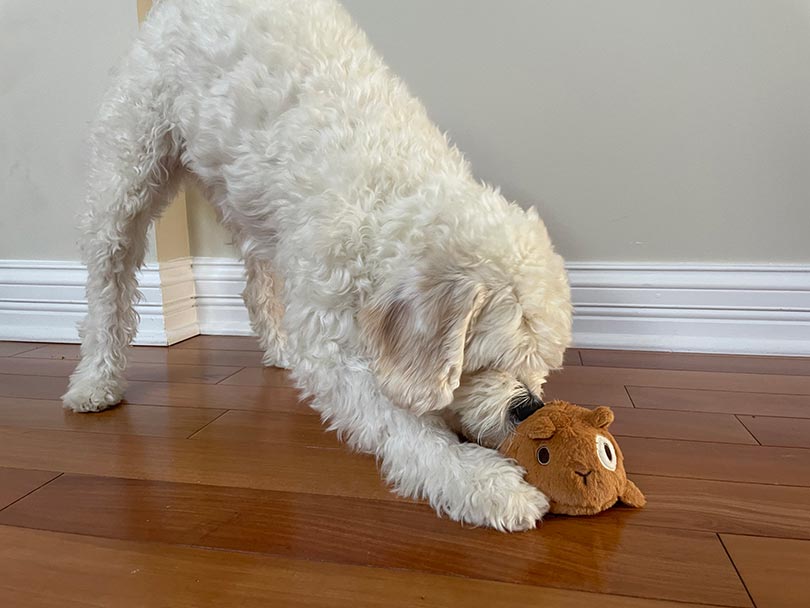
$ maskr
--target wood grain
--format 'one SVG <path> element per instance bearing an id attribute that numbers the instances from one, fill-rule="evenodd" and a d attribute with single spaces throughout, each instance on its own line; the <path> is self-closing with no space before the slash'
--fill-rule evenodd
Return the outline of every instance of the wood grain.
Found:
<path id="1" fill-rule="evenodd" d="M 293 386 L 286 370 L 275 368 L 261 368 L 252 367 L 244 369 L 222 381 L 222 385 L 249 386 L 276 387 L 289 387 Z"/>
<path id="2" fill-rule="evenodd" d="M 253 552 L 303 560 L 414 570 L 504 582 L 683 601 L 747 607 L 749 601 L 715 534 L 630 526 L 575 518 L 555 518 L 533 533 L 506 535 L 490 530 L 465 529 L 414 504 L 222 488 L 66 475 L 0 513 L 0 523 L 12 525 L 141 541 L 156 541 Z"/>
<path id="3" fill-rule="evenodd" d="M 133 362 L 129 364 L 126 371 L 126 377 L 131 380 L 160 382 L 195 383 L 217 383 L 240 371 L 241 367 L 236 367 L 200 365 L 171 365 Z M 0 358 L 0 374 L 9 374 L 66 377 L 72 373 L 78 362 L 70 360 L 22 358 L 16 357 Z"/>
<path id="4" fill-rule="evenodd" d="M 0 342 L 0 357 L 9 357 L 17 354 L 31 351 L 37 348 L 39 345 L 35 343 L 19 342 Z"/>
<path id="5" fill-rule="evenodd" d="M 11 374 L 0 374 L 0 397 L 8 397 L 38 399 L 59 399 L 66 390 L 68 381 L 66 377 L 55 377 Z"/>
<path id="6" fill-rule="evenodd" d="M 262 367 L 262 353 L 258 351 L 218 350 L 185 348 L 181 349 L 158 347 L 140 346 L 127 349 L 127 360 L 132 363 L 158 363 L 172 365 L 230 366 L 243 367 Z M 64 344 L 43 345 L 36 349 L 19 354 L 15 358 L 39 358 L 72 360 L 77 361 L 79 357 L 79 346 Z"/>
<path id="7" fill-rule="evenodd" d="M 716 391 L 729 391 L 780 394 L 810 395 L 810 376 L 794 375 L 780 375 L 692 371 L 576 366 L 571 366 L 549 376 L 549 383 L 574 384 L 585 384 L 609 386 L 641 386 L 686 389 L 698 389 Z"/>
<path id="8" fill-rule="evenodd" d="M 807 569 L 805 543 L 810 542 L 810 375 L 806 359 L 583 351 L 567 351 L 565 370 L 552 375 L 544 395 L 590 405 L 616 405 L 613 431 L 620 438 L 629 474 L 649 497 L 646 509 L 614 508 L 595 518 L 549 517 L 536 532 L 511 535 L 469 528 L 439 517 L 425 504 L 399 498 L 384 486 L 373 458 L 348 452 L 299 398 L 281 370 L 262 370 L 258 343 L 251 337 L 198 337 L 171 348 L 136 347 L 129 350 L 131 380 L 124 405 L 98 415 L 77 415 L 62 411 L 59 401 L 79 353 L 76 345 L 0 343 L 0 467 L 0 522 L 51 529 L 47 531 L 0 526 L 0 606 L 173 606 L 458 606 L 674 606 L 752 605 L 731 561 L 732 557 L 759 605 L 804 605 L 805 596 L 790 595 L 804 583 L 791 568 Z M 758 539 L 781 541 L 759 546 Z"/>
<path id="9" fill-rule="evenodd" d="M 732 415 L 724 414 L 713 414 L 660 410 L 646 410 L 635 408 L 617 408 L 614 413 L 615 421 L 610 428 L 612 435 L 686 440 L 736 443 L 756 445 L 757 442 L 740 421 Z"/>
<path id="10" fill-rule="evenodd" d="M 391 570 L 284 559 L 262 555 L 139 542 L 131 542 L 0 526 L 0 569 L 5 575 L 0 589 L 0 605 L 24 608 L 82 608 L 91 607 L 140 608 L 158 606 L 177 608 L 227 607 L 254 608 L 281 606 L 292 608 L 455 608 L 462 606 L 473 608 L 523 608 L 534 605 L 575 608 L 594 603 L 603 608 L 694 608 L 698 605 L 484 581 L 401 570 Z"/>
<path id="11" fill-rule="evenodd" d="M 612 350 L 596 350 L 580 349 L 580 354 L 584 365 L 589 366 L 677 370 L 710 371 L 785 375 L 810 375 L 810 357 L 784 357 L 739 355 L 628 351 Z"/>
<path id="12" fill-rule="evenodd" d="M 299 401 L 297 391 L 291 388 L 259 387 L 239 387 L 188 383 L 134 382 L 129 383 L 125 393 L 125 402 L 133 404 L 156 405 L 179 407 L 225 409 L 239 409 L 265 411 L 304 411 L 308 407 Z M 0 396 L 7 397 L 57 400 L 67 390 L 67 378 L 61 378 L 42 376 L 0 374 Z"/>
<path id="13" fill-rule="evenodd" d="M 595 406 L 604 405 L 612 407 L 633 407 L 632 402 L 623 386 L 604 386 L 587 384 L 565 383 L 557 381 L 545 384 L 543 397 L 545 401 L 551 401 L 556 399 L 563 400 L 582 405 Z"/>
<path id="14" fill-rule="evenodd" d="M 740 420 L 762 445 L 810 448 L 810 419 L 798 419 L 761 416 L 737 416 Z"/>
<path id="15" fill-rule="evenodd" d="M 810 396 L 783 395 L 707 390 L 691 390 L 628 386 L 627 390 L 637 408 L 662 409 L 698 412 L 706 412 L 794 417 L 810 417 Z"/>
<path id="16" fill-rule="evenodd" d="M 582 363 L 580 355 L 578 350 L 574 349 L 567 349 L 564 354 L 563 365 L 568 366 L 581 365 Z"/>
<path id="17" fill-rule="evenodd" d="M 38 488 L 49 481 L 57 477 L 60 473 L 46 471 L 15 469 L 10 468 L 0 467 L 0 510 Z"/>
<path id="18" fill-rule="evenodd" d="M 170 383 L 136 383 L 132 382 L 125 393 L 125 401 L 129 403 L 186 407 L 226 408 L 240 410 L 297 412 L 310 411 L 307 405 L 299 400 L 297 389 L 277 387 L 236 387 L 232 386 Z"/>
<path id="19" fill-rule="evenodd" d="M 15 468 L 50 470 L 108 476 L 122 477 L 309 493 L 331 494 L 396 501 L 401 500 L 388 490 L 381 480 L 373 458 L 340 450 L 328 450 L 298 446 L 258 443 L 254 444 L 148 437 L 117 436 L 95 433 L 19 429 L 0 427 L 0 464 Z"/>
<path id="20" fill-rule="evenodd" d="M 631 474 L 631 478 L 644 492 L 648 501 L 644 509 L 617 508 L 604 513 L 600 518 L 619 519 L 628 524 L 765 536 L 810 539 L 810 488 L 676 478 Z"/>
<path id="21" fill-rule="evenodd" d="M 620 444 L 625 458 L 625 465 L 629 473 L 637 473 L 666 476 L 785 485 L 810 486 L 810 450 L 803 449 L 671 440 L 623 437 Z"/>
<path id="22" fill-rule="evenodd" d="M 810 587 L 807 583 L 807 577 L 810 570 L 810 541 L 781 539 L 728 535 L 724 534 L 721 538 L 735 564 L 758 608 L 795 608 L 810 606 Z"/>
<path id="23" fill-rule="evenodd" d="M 333 449 L 342 449 L 335 432 L 327 432 L 319 417 L 315 412 L 307 413 L 267 413 L 243 411 L 229 411 L 194 435 L 192 439 L 205 439 L 211 441 L 237 441 L 245 443 L 264 442 L 276 444 L 286 444 Z"/>
<path id="24" fill-rule="evenodd" d="M 196 432 L 225 412 L 225 410 L 163 407 L 157 406 L 122 406 L 91 415 L 74 413 L 64 410 L 60 401 L 44 400 L 34 400 L 0 397 L 0 426 L 77 431 L 99 433 L 184 438 Z"/>
<path id="25" fill-rule="evenodd" d="M 255 336 L 221 336 L 201 335 L 189 339 L 174 345 L 172 348 L 177 350 L 189 348 L 194 349 L 230 350 L 247 351 L 260 351 L 261 349 Z"/>

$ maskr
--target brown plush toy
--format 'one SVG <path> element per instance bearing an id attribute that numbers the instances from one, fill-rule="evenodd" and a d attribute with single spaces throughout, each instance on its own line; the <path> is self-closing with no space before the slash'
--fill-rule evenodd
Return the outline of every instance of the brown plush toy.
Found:
<path id="1" fill-rule="evenodd" d="M 527 470 L 526 480 L 544 493 L 550 499 L 550 513 L 573 515 L 592 515 L 608 509 L 618 501 L 633 507 L 643 507 L 646 499 L 636 485 L 627 478 L 623 463 L 623 456 L 614 438 L 606 429 L 614 420 L 613 412 L 607 406 L 590 410 L 564 402 L 556 401 L 543 406 L 518 425 L 515 434 L 500 448 L 503 454 L 515 460 Z"/>

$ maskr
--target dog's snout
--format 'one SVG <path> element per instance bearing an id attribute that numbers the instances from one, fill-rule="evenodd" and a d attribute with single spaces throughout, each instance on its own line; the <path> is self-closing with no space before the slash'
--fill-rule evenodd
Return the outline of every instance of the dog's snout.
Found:
<path id="1" fill-rule="evenodd" d="M 517 424 L 525 420 L 544 405 L 542 401 L 534 394 L 527 390 L 526 393 L 521 394 L 514 398 L 511 403 L 509 409 L 511 419 Z"/>

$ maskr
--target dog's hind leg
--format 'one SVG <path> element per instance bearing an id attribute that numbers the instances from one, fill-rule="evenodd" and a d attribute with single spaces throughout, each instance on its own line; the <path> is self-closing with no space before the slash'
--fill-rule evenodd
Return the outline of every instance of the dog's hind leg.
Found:
<path id="1" fill-rule="evenodd" d="M 171 124 L 167 118 L 170 95 L 151 79 L 157 72 L 154 66 L 147 68 L 131 57 L 109 91 L 92 134 L 88 199 L 88 208 L 81 225 L 81 246 L 88 273 L 87 291 L 88 315 L 80 327 L 82 342 L 80 363 L 71 377 L 68 391 L 63 397 L 64 407 L 81 412 L 99 411 L 120 402 L 124 391 L 125 351 L 136 333 L 138 318 L 133 306 L 138 295 L 136 273 L 144 261 L 149 224 L 161 213 L 174 190 L 179 159 L 179 146 Z"/>
<path id="2" fill-rule="evenodd" d="M 246 286 L 242 295 L 249 313 L 251 327 L 258 337 L 260 345 L 264 352 L 263 365 L 270 367 L 289 368 L 286 350 L 286 337 L 282 327 L 283 307 L 280 277 L 274 273 L 269 262 L 247 254 L 246 259 Z"/>

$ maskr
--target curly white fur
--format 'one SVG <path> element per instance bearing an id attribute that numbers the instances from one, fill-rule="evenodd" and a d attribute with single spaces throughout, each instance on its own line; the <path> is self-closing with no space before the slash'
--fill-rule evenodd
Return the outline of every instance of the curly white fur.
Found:
<path id="1" fill-rule="evenodd" d="M 115 77 L 93 132 L 92 169 L 82 245 L 89 272 L 89 314 L 83 328 L 82 357 L 63 402 L 74 411 L 98 411 L 119 402 L 124 392 L 125 349 L 137 329 L 135 272 L 143 260 L 147 227 L 163 210 L 182 167 L 196 177 L 239 244 L 248 270 L 247 306 L 269 363 L 291 367 L 294 380 L 329 424 L 356 449 L 376 454 L 386 479 L 403 495 L 427 499 L 440 512 L 460 521 L 507 530 L 530 529 L 549 507 L 544 495 L 524 482 L 521 469 L 488 447 L 459 441 L 442 417 L 452 409 L 467 435 L 494 447 L 510 433 L 509 400 L 527 386 L 539 393 L 548 371 L 559 366 L 570 339 L 570 297 L 562 260 L 554 253 L 542 221 L 475 180 L 464 160 L 428 118 L 424 108 L 389 70 L 335 0 L 159 0 Z"/>

